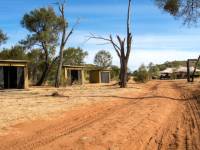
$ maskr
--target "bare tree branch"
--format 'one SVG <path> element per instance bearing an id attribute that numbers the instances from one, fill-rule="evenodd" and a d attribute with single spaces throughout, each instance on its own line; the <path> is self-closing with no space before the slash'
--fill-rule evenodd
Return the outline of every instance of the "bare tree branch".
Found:
<path id="1" fill-rule="evenodd" d="M 120 86 L 121 88 L 125 88 L 127 84 L 127 78 L 128 62 L 131 50 L 132 39 L 132 35 L 130 31 L 131 17 L 131 4 L 132 0 L 128 0 L 128 7 L 127 20 L 126 24 L 127 24 L 126 28 L 127 32 L 127 34 L 126 38 L 122 39 L 119 35 L 116 36 L 118 43 L 118 44 L 115 43 L 112 37 L 112 35 L 110 35 L 110 38 L 105 38 L 101 36 L 96 36 L 93 34 L 92 33 L 88 40 L 91 39 L 98 39 L 106 41 L 111 43 L 112 44 L 120 59 Z M 127 46 L 124 45 L 127 44 Z"/>
<path id="2" fill-rule="evenodd" d="M 68 34 L 65 39 L 64 44 L 66 44 L 66 43 L 70 37 L 73 33 L 75 29 L 80 22 L 80 18 L 79 20 L 78 18 L 75 24 L 72 28 Z"/>
<path id="3" fill-rule="evenodd" d="M 127 19 L 127 46 L 126 59 L 128 59 L 130 55 L 132 40 L 132 35 L 130 31 L 131 17 L 131 0 L 129 0 L 128 8 Z"/>
<path id="4" fill-rule="evenodd" d="M 120 47 L 114 42 L 112 37 L 110 34 L 110 38 L 106 38 L 99 36 L 95 36 L 94 34 L 90 33 L 91 35 L 88 40 L 91 39 L 98 39 L 102 40 L 107 41 L 112 44 L 115 50 L 116 51 L 118 56 L 121 57 Z"/>

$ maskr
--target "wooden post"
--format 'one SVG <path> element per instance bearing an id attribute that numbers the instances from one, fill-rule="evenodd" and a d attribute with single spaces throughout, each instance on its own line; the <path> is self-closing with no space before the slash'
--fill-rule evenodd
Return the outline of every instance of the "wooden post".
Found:
<path id="1" fill-rule="evenodd" d="M 28 89 L 29 85 L 28 76 L 28 68 L 27 64 L 24 68 L 24 88 L 27 89 Z"/>
<path id="2" fill-rule="evenodd" d="M 81 69 L 81 84 L 83 85 L 85 81 L 84 73 L 84 69 Z"/>
<path id="3" fill-rule="evenodd" d="M 200 60 L 200 54 L 198 58 L 196 61 L 193 73 L 192 74 L 192 82 L 194 82 L 194 78 L 197 68 L 198 64 Z"/>
<path id="4" fill-rule="evenodd" d="M 103 82 L 101 80 L 101 71 L 99 71 L 99 83 Z"/>

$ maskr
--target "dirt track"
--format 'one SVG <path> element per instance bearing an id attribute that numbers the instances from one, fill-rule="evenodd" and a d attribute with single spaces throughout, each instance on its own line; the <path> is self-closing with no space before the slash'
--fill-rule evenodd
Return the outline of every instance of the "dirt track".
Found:
<path id="1" fill-rule="evenodd" d="M 136 93 L 130 88 L 129 92 L 119 95 L 91 95 L 91 97 L 100 97 L 102 100 L 109 99 L 109 101 L 101 101 L 88 105 L 81 106 L 67 112 L 60 117 L 49 120 L 38 120 L 19 124 L 15 126 L 15 132 L 12 132 L 7 135 L 0 137 L 0 149 L 4 150 L 16 149 L 25 150 L 34 149 L 47 150 L 51 149 L 55 150 L 59 149 L 70 150 L 120 150 L 159 149 L 200 149 L 200 113 L 196 101 L 178 86 L 177 82 L 165 81 L 162 82 L 156 81 L 148 84 L 148 86 L 143 87 L 143 92 Z M 89 99 L 90 95 L 87 96 Z"/>

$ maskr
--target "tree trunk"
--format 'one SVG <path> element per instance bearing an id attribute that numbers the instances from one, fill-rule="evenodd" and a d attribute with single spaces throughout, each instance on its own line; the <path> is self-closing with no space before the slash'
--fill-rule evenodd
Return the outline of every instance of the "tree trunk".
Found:
<path id="1" fill-rule="evenodd" d="M 62 69 L 63 63 L 63 55 L 64 47 L 62 46 L 60 50 L 59 61 L 57 72 L 55 82 L 55 87 L 58 88 L 59 88 L 61 80 Z"/>
<path id="2" fill-rule="evenodd" d="M 122 61 L 121 66 L 121 75 L 120 84 L 121 82 L 120 87 L 122 88 L 126 88 L 127 84 L 127 63 L 126 59 L 122 59 L 121 63 Z"/>
<path id="3" fill-rule="evenodd" d="M 200 56 L 199 56 L 195 65 L 193 74 L 192 75 L 192 81 L 190 82 L 194 82 L 194 78 L 197 68 L 198 64 L 200 60 Z"/>
<path id="4" fill-rule="evenodd" d="M 49 64 L 47 63 L 46 62 L 44 70 L 40 79 L 37 83 L 36 85 L 38 86 L 42 86 L 42 85 L 44 82 L 48 74 L 49 70 Z"/>
<path id="5" fill-rule="evenodd" d="M 58 88 L 59 88 L 61 80 L 62 69 L 63 63 L 63 55 L 64 51 L 63 53 L 67 40 L 68 41 L 69 38 L 72 34 L 75 26 L 73 27 L 69 33 L 69 34 L 66 33 L 67 27 L 65 16 L 64 3 L 63 4 L 59 4 L 59 8 L 61 15 L 62 18 L 65 23 L 63 27 L 62 34 L 61 44 L 60 47 L 59 62 L 57 70 L 57 73 L 55 79 L 55 87 Z"/>

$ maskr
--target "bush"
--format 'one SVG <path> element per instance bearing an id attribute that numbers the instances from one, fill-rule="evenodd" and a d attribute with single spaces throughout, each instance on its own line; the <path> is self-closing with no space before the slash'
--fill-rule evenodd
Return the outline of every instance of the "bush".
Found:
<path id="1" fill-rule="evenodd" d="M 111 79 L 114 80 L 119 81 L 120 68 L 117 66 L 113 66 L 115 65 L 111 66 L 112 71 L 111 72 Z"/>
<path id="2" fill-rule="evenodd" d="M 134 76 L 135 74 L 134 79 L 136 82 L 144 83 L 148 81 L 149 79 L 149 75 L 147 70 L 145 66 L 143 65 L 141 65 L 139 69 L 137 70 L 139 71 L 134 72 Z"/>

